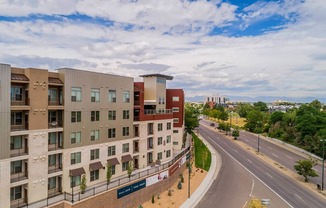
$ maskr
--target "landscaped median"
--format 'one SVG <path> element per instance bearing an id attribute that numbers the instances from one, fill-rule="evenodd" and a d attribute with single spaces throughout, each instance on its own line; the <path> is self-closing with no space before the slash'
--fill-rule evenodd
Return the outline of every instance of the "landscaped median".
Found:
<path id="1" fill-rule="evenodd" d="M 209 171 L 209 170 L 211 163 L 211 153 L 205 144 L 198 138 L 196 134 L 192 133 L 193 141 L 194 139 L 195 155 L 195 166 L 204 170 Z"/>

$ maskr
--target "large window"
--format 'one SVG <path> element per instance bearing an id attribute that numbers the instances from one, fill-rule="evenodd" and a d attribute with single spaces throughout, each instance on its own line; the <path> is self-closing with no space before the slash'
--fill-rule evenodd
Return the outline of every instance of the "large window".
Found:
<path id="1" fill-rule="evenodd" d="M 116 166 L 114 165 L 111 166 L 111 171 L 112 175 L 115 175 L 116 171 Z"/>
<path id="2" fill-rule="evenodd" d="M 109 97 L 109 102 L 111 102 L 115 103 L 116 101 L 116 90 L 109 90 L 108 99 Z"/>
<path id="3" fill-rule="evenodd" d="M 162 152 L 158 152 L 160 153 L 157 153 L 157 160 L 162 160 Z"/>
<path id="4" fill-rule="evenodd" d="M 91 141 L 99 140 L 99 130 L 91 130 Z"/>
<path id="5" fill-rule="evenodd" d="M 95 171 L 90 171 L 90 181 L 94 181 L 99 179 L 99 170 L 93 170 Z"/>
<path id="6" fill-rule="evenodd" d="M 168 122 L 167 125 L 167 130 L 170 130 L 171 128 L 171 122 Z"/>
<path id="7" fill-rule="evenodd" d="M 71 132 L 71 144 L 80 143 L 81 141 L 81 132 Z"/>
<path id="8" fill-rule="evenodd" d="M 153 138 L 151 137 L 147 139 L 148 149 L 153 149 Z"/>
<path id="9" fill-rule="evenodd" d="M 115 138 L 116 134 L 116 129 L 114 128 L 109 128 L 108 131 L 108 138 Z"/>
<path id="10" fill-rule="evenodd" d="M 172 100 L 174 102 L 178 102 L 179 101 L 179 97 L 173 97 Z"/>
<path id="11" fill-rule="evenodd" d="M 81 111 L 72 111 L 71 114 L 71 123 L 81 122 Z"/>
<path id="12" fill-rule="evenodd" d="M 162 77 L 157 77 L 156 79 L 157 83 L 161 83 L 165 84 L 166 83 L 166 79 Z"/>
<path id="13" fill-rule="evenodd" d="M 100 89 L 91 89 L 91 102 L 100 102 Z"/>
<path id="14" fill-rule="evenodd" d="M 171 155 L 171 150 L 167 150 L 166 153 L 166 158 L 170 157 Z"/>
<path id="15" fill-rule="evenodd" d="M 100 159 L 99 158 L 99 149 L 94 149 L 90 151 L 90 160 Z"/>
<path id="16" fill-rule="evenodd" d="M 129 127 L 123 127 L 122 131 L 123 129 L 123 136 L 129 136 Z"/>
<path id="17" fill-rule="evenodd" d="M 12 112 L 11 115 L 11 125 L 22 125 L 23 117 L 23 113 L 21 112 Z"/>
<path id="18" fill-rule="evenodd" d="M 22 98 L 23 94 L 23 88 L 20 86 L 11 86 L 11 101 L 22 101 L 23 97 Z"/>
<path id="19" fill-rule="evenodd" d="M 99 121 L 100 116 L 100 112 L 98 111 L 91 111 L 91 121 Z"/>
<path id="20" fill-rule="evenodd" d="M 55 189 L 57 187 L 56 184 L 57 182 L 56 177 L 50 177 L 52 178 L 48 178 L 48 190 Z"/>
<path id="21" fill-rule="evenodd" d="M 162 145 L 162 141 L 163 141 L 162 137 L 158 137 L 158 143 L 156 144 L 161 145 Z"/>
<path id="22" fill-rule="evenodd" d="M 130 92 L 128 91 L 123 91 L 123 102 L 128 103 L 130 102 Z"/>
<path id="23" fill-rule="evenodd" d="M 112 110 L 108 111 L 108 120 L 116 120 L 116 111 L 115 110 Z"/>
<path id="24" fill-rule="evenodd" d="M 57 159 L 55 154 L 53 155 L 49 155 L 48 158 L 48 166 L 50 167 L 51 166 L 55 166 L 56 164 L 56 159 Z"/>
<path id="25" fill-rule="evenodd" d="M 122 153 L 130 152 L 129 151 L 129 143 L 126 143 L 122 145 Z"/>
<path id="26" fill-rule="evenodd" d="M 123 162 L 122 165 L 122 171 L 126 171 L 128 168 L 129 162 L 127 161 L 128 162 Z"/>
<path id="27" fill-rule="evenodd" d="M 20 161 L 15 161 L 11 162 L 11 174 L 21 173 L 23 169 L 22 166 L 22 162 L 23 164 L 22 160 L 18 160 Z"/>
<path id="28" fill-rule="evenodd" d="M 179 118 L 174 118 L 173 121 L 173 123 L 179 123 Z"/>
<path id="29" fill-rule="evenodd" d="M 81 152 L 77 152 L 75 153 L 71 153 L 71 165 L 76 164 L 81 162 Z"/>
<path id="30" fill-rule="evenodd" d="M 130 117 L 129 110 L 123 110 L 123 119 L 129 119 Z"/>
<path id="31" fill-rule="evenodd" d="M 163 129 L 163 123 L 158 123 L 158 131 L 162 131 Z"/>
<path id="32" fill-rule="evenodd" d="M 108 149 L 108 156 L 114 156 L 116 153 L 116 147 L 114 146 L 109 146 Z"/>
<path id="33" fill-rule="evenodd" d="M 55 102 L 58 100 L 58 90 L 55 88 L 49 88 L 48 91 L 48 101 Z"/>
<path id="34" fill-rule="evenodd" d="M 171 141 L 171 135 L 168 135 L 166 138 L 166 143 L 170 143 Z"/>
<path id="35" fill-rule="evenodd" d="M 80 175 L 78 176 L 72 176 L 71 179 L 71 187 L 79 186 L 81 183 L 81 176 Z"/>
<path id="36" fill-rule="evenodd" d="M 148 136 L 149 135 L 153 134 L 153 123 L 148 123 L 147 128 L 148 132 Z"/>
<path id="37" fill-rule="evenodd" d="M 11 138 L 10 149 L 12 150 L 17 149 L 21 149 L 22 147 L 22 140 L 23 142 L 22 136 L 12 136 Z"/>
<path id="38" fill-rule="evenodd" d="M 82 96 L 82 89 L 79 87 L 72 87 L 71 90 L 71 101 L 74 102 L 81 102 Z"/>
<path id="39" fill-rule="evenodd" d="M 17 200 L 22 198 L 22 186 L 16 186 L 18 187 L 14 187 L 10 189 L 10 200 L 12 201 Z"/>

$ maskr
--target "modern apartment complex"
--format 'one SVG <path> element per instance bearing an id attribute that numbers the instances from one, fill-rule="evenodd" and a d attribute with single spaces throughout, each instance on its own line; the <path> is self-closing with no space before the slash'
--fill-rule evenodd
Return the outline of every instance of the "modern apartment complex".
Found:
<path id="1" fill-rule="evenodd" d="M 15 207 L 41 200 L 50 196 L 66 192 L 71 192 L 71 187 L 78 191 L 82 176 L 86 175 L 88 187 L 106 181 L 106 174 L 107 164 L 110 164 L 113 175 L 112 178 L 127 175 L 127 166 L 131 165 L 136 169 L 150 168 L 154 164 L 164 163 L 172 160 L 175 153 L 182 148 L 184 128 L 184 94 L 182 89 L 166 89 L 166 82 L 174 77 L 158 74 L 143 75 L 143 82 L 134 82 L 133 78 L 66 68 L 51 72 L 47 70 L 29 68 L 25 69 L 15 68 L 5 64 L 0 64 L 0 203 L 1 207 Z"/>

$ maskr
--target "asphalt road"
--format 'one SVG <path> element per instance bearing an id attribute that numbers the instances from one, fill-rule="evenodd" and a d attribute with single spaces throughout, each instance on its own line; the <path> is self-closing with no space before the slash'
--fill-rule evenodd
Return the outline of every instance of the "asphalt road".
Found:
<path id="1" fill-rule="evenodd" d="M 245 193 L 250 193 L 247 186 L 252 187 L 248 183 L 250 176 L 246 176 L 234 163 L 235 162 L 242 165 L 255 178 L 266 186 L 279 197 L 271 196 L 272 200 L 271 205 L 275 201 L 276 204 L 281 204 L 276 207 L 325 208 L 326 206 L 326 200 L 297 183 L 295 180 L 283 174 L 282 173 L 237 145 L 228 139 L 224 138 L 222 134 L 220 134 L 201 125 L 199 128 L 199 133 L 221 154 L 222 162 L 222 166 L 218 178 L 213 183 L 211 187 L 205 196 L 198 205 L 197 207 L 239 207 L 243 207 L 249 196 L 245 197 Z M 283 205 L 280 199 L 280 198 L 284 200 Z M 227 203 L 231 203 L 234 202 L 231 206 Z"/>

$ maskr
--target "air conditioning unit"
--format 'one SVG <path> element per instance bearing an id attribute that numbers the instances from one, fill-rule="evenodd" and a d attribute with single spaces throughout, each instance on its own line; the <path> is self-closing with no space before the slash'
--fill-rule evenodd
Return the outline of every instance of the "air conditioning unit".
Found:
<path id="1" fill-rule="evenodd" d="M 57 126 L 57 122 L 56 121 L 52 121 L 54 122 L 51 122 L 51 126 Z"/>

